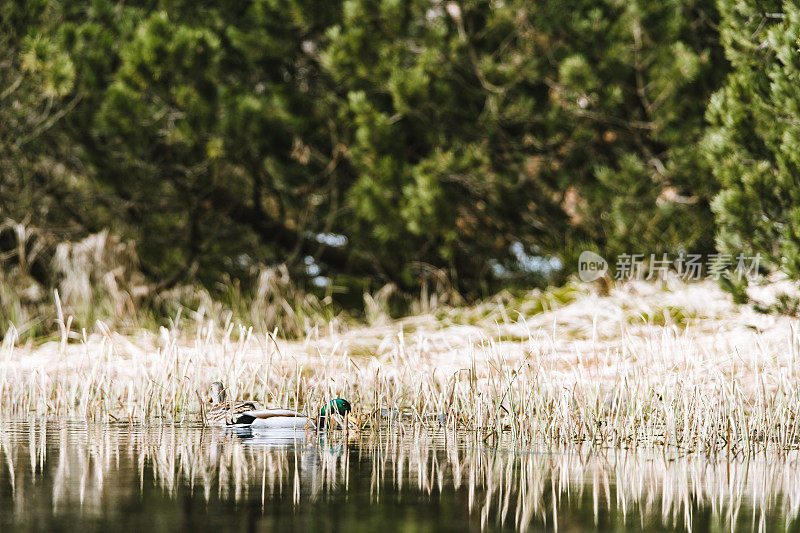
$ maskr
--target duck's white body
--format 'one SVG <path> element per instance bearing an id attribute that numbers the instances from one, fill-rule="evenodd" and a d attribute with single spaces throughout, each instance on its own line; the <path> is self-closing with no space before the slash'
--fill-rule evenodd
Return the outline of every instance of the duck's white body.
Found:
<path id="1" fill-rule="evenodd" d="M 256 428 L 290 429 L 307 430 L 315 430 L 316 428 L 314 421 L 306 417 L 282 418 L 258 419 L 254 420 L 250 425 L 251 427 Z"/>
<path id="2" fill-rule="evenodd" d="M 316 424 L 314 420 L 295 411 L 286 409 L 273 408 L 251 411 L 246 411 L 241 413 L 240 417 L 252 417 L 253 421 L 243 424 L 250 427 L 255 428 L 290 429 L 303 430 L 316 430 Z"/>

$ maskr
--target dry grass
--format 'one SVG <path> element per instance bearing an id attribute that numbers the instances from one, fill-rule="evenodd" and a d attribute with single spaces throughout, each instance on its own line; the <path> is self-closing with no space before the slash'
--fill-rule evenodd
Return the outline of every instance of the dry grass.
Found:
<path id="1" fill-rule="evenodd" d="M 141 271 L 135 246 L 106 231 L 90 235 L 77 242 L 58 241 L 52 234 L 22 223 L 7 220 L 0 223 L 0 238 L 17 243 L 15 247 L 0 254 L 0 336 L 11 326 L 22 341 L 53 337 L 55 321 L 54 288 L 59 294 L 58 310 L 71 320 L 72 329 L 95 330 L 97 321 L 102 321 L 108 328 L 120 333 L 135 333 L 142 329 L 156 330 L 168 322 L 174 328 L 186 309 L 192 310 L 193 320 L 184 326 L 207 325 L 211 320 L 217 328 L 225 328 L 232 322 L 251 324 L 265 331 L 277 330 L 290 339 L 302 337 L 316 325 L 338 326 L 353 321 L 332 303 L 330 295 L 322 297 L 300 290 L 290 277 L 285 265 L 252 267 L 252 289 L 244 290 L 237 280 L 221 282 L 214 293 L 196 284 L 178 285 L 167 290 L 148 281 Z M 35 267 L 52 279 L 43 282 L 32 275 Z M 371 302 L 383 303 L 384 295 L 379 291 Z"/>
<path id="2" fill-rule="evenodd" d="M 72 331 L 68 314 L 60 316 L 61 339 L 38 346 L 19 344 L 12 328 L 0 348 L 0 416 L 16 418 L 39 417 L 88 418 L 98 420 L 197 420 L 198 397 L 212 380 L 222 378 L 235 395 L 311 412 L 327 398 L 338 396 L 350 399 L 368 425 L 368 415 L 378 409 L 401 409 L 408 415 L 396 422 L 404 427 L 446 420 L 447 426 L 476 431 L 489 442 L 503 440 L 520 446 L 580 442 L 621 446 L 662 444 L 690 452 L 748 453 L 757 450 L 790 450 L 800 444 L 797 336 L 792 318 L 758 314 L 746 307 L 738 307 L 710 282 L 688 285 L 672 282 L 659 284 L 633 283 L 614 288 L 604 297 L 585 286 L 576 285 L 546 293 L 533 292 L 522 302 L 506 297 L 471 308 L 438 309 L 430 313 L 368 327 L 311 327 L 303 339 L 290 341 L 229 322 L 223 327 L 203 313 L 189 313 L 169 329 L 121 336 L 99 322 L 92 331 Z"/>

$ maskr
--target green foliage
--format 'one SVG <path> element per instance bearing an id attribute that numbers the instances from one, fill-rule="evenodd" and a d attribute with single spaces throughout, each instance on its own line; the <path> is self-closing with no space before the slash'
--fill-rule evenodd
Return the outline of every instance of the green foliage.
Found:
<path id="1" fill-rule="evenodd" d="M 797 91 L 800 67 L 797 38 L 800 33 L 800 9 L 792 3 L 768 2 L 756 5 L 725 0 L 719 4 L 722 14 L 721 37 L 727 57 L 733 68 L 724 85 L 711 99 L 707 113 L 710 125 L 703 145 L 722 189 L 713 204 L 719 226 L 718 245 L 720 249 L 732 254 L 761 255 L 761 266 L 768 271 L 782 270 L 795 279 L 800 275 L 800 218 L 798 177 L 800 169 L 799 148 L 800 144 L 800 96 Z M 741 298 L 743 286 L 733 287 Z"/>
<path id="2" fill-rule="evenodd" d="M 353 243 L 371 250 L 375 259 L 401 279 L 414 262 L 432 263 L 457 274 L 462 288 L 469 290 L 487 276 L 485 258 L 495 258 L 509 266 L 509 246 L 518 240 L 536 255 L 555 255 L 572 262 L 571 250 L 594 246 L 607 253 L 705 251 L 712 249 L 714 231 L 708 204 L 715 190 L 707 164 L 698 152 L 705 98 L 719 85 L 725 69 L 713 22 L 716 13 L 710 2 L 580 2 L 565 9 L 562 2 L 508 2 L 492 9 L 488 2 L 402 3 L 363 1 L 347 2 L 342 22 L 327 32 L 330 41 L 321 62 L 348 99 L 341 121 L 349 121 L 352 138 L 348 156 L 358 175 L 349 197 L 354 208 Z"/>
<path id="3" fill-rule="evenodd" d="M 27 5 L 14 2 L 0 4 L 0 214 L 20 220 L 31 215 L 32 207 L 36 206 L 36 214 L 46 214 L 58 203 L 42 191 L 59 181 L 60 176 L 51 175 L 52 161 L 67 151 L 59 149 L 61 140 L 53 127 L 63 113 L 51 111 L 64 106 L 68 107 L 76 100 L 69 96 L 74 87 L 76 72 L 72 59 L 59 45 L 48 24 L 49 9 L 46 2 L 33 2 Z M 63 220 L 60 214 L 55 214 L 54 219 Z"/>
<path id="4" fill-rule="evenodd" d="M 783 293 L 778 295 L 774 302 L 767 305 L 757 302 L 753 304 L 753 308 L 758 312 L 766 314 L 781 314 L 796 317 L 800 314 L 800 298 L 787 294 Z"/>
<path id="5" fill-rule="evenodd" d="M 224 295 L 234 283 L 243 292 L 256 289 L 255 273 L 264 265 L 286 264 L 292 280 L 340 282 L 371 291 L 391 282 L 403 294 L 427 291 L 430 285 L 474 298 L 504 284 L 559 281 L 583 248 L 605 253 L 709 251 L 714 234 L 708 201 L 717 190 L 698 148 L 705 102 L 726 72 L 715 24 L 717 13 L 710 0 L 652 2 L 580 1 L 576 3 L 472 0 L 459 2 L 347 0 L 321 4 L 304 0 L 251 0 L 239 2 L 165 0 L 9 1 L 0 6 L 3 31 L 0 99 L 0 207 L 3 216 L 60 231 L 56 239 L 78 239 L 105 229 L 136 243 L 139 265 L 158 292 L 190 280 Z M 525 259 L 558 258 L 567 267 L 561 278 Z M 0 253 L 14 246 L 0 242 Z"/>

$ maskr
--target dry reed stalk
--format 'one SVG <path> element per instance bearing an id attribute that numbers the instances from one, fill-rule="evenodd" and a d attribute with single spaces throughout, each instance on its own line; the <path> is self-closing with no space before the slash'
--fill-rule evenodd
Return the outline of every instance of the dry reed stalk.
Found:
<path id="1" fill-rule="evenodd" d="M 734 304 L 708 283 L 667 287 L 648 284 L 623 285 L 604 298 L 581 286 L 551 309 L 505 323 L 495 319 L 509 312 L 490 314 L 486 305 L 347 330 L 314 328 L 304 340 L 288 341 L 229 321 L 221 325 L 208 316 L 193 330 L 179 330 L 179 318 L 157 336 L 143 330 L 128 336 L 116 334 L 102 322 L 70 336 L 70 318 L 56 293 L 61 333 L 59 342 L 33 347 L 19 346 L 12 334 L 4 339 L 0 391 L 0 416 L 17 419 L 54 413 L 74 418 L 201 420 L 202 414 L 196 391 L 217 378 L 228 384 L 232 396 L 253 398 L 314 414 L 330 397 L 346 397 L 363 413 L 388 413 L 388 430 L 405 432 L 443 420 L 459 428 L 477 431 L 491 441 L 511 441 L 523 446 L 583 442 L 607 445 L 658 444 L 701 453 L 794 449 L 799 446 L 796 412 L 800 412 L 797 362 L 798 337 L 790 318 L 760 315 Z M 680 300 L 684 316 L 697 316 L 683 325 L 641 322 L 641 316 L 664 316 L 658 309 L 675 309 Z M 485 317 L 470 325 L 453 322 L 456 313 Z"/>

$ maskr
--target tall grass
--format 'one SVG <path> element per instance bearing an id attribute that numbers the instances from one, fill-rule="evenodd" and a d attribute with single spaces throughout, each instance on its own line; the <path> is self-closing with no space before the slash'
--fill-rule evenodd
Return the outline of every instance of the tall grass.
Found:
<path id="1" fill-rule="evenodd" d="M 231 318 L 222 322 L 201 312 L 178 318 L 155 334 L 144 329 L 122 336 L 100 321 L 91 329 L 74 330 L 67 306 L 59 312 L 59 339 L 37 347 L 20 345 L 12 326 L 0 348 L 0 416 L 15 418 L 49 417 L 131 421 L 156 419 L 198 421 L 201 399 L 210 381 L 223 378 L 234 397 L 256 398 L 268 404 L 293 407 L 312 415 L 326 399 L 340 395 L 355 405 L 366 430 L 385 417 L 398 429 L 439 424 L 475 432 L 489 444 L 506 441 L 521 446 L 585 443 L 608 446 L 659 445 L 705 454 L 792 450 L 799 446 L 798 336 L 791 318 L 761 315 L 737 306 L 711 283 L 627 284 L 604 296 L 576 284 L 563 296 L 536 292 L 530 298 L 549 302 L 529 315 L 513 312 L 523 307 L 507 299 L 466 309 L 444 310 L 369 326 L 312 327 L 297 341 L 274 337 L 272 331 L 241 325 Z"/>
<path id="2" fill-rule="evenodd" d="M 253 267 L 253 287 L 245 290 L 237 280 L 225 280 L 212 292 L 197 284 L 181 285 L 161 291 L 142 274 L 134 245 L 106 231 L 90 235 L 77 242 L 57 242 L 52 235 L 25 224 L 7 220 L 0 227 L 0 237 L 4 231 L 14 236 L 7 240 L 17 243 L 13 248 L 0 255 L 0 336 L 12 326 L 21 339 L 37 341 L 58 334 L 59 326 L 53 290 L 58 291 L 61 309 L 76 329 L 94 329 L 98 320 L 114 331 L 129 333 L 143 329 L 154 330 L 169 325 L 169 319 L 181 320 L 184 329 L 213 320 L 216 326 L 224 329 L 233 322 L 251 325 L 265 331 L 280 331 L 282 335 L 291 338 L 302 337 L 317 326 L 335 327 L 351 319 L 327 297 L 320 297 L 298 288 L 283 265 Z M 46 284 L 31 274 L 34 261 L 51 278 Z"/>

